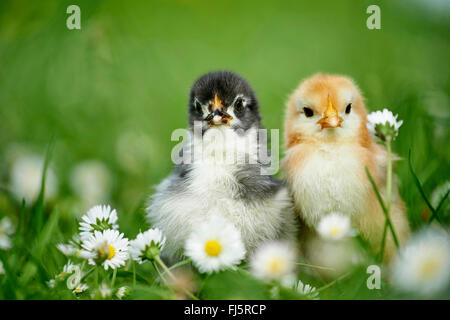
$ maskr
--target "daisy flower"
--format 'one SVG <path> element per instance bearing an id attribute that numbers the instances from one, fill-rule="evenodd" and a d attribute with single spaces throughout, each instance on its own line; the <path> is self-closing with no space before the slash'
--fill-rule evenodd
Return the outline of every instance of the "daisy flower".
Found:
<path id="1" fill-rule="evenodd" d="M 320 237 L 316 237 L 308 243 L 309 260 L 314 262 L 315 265 L 317 265 L 327 268 L 320 271 L 329 278 L 335 278 L 347 272 L 351 271 L 358 266 L 363 265 L 369 262 L 365 249 L 364 251 L 359 244 L 350 238 L 344 238 L 338 241 L 334 241 L 326 240 Z"/>
<path id="2" fill-rule="evenodd" d="M 121 300 L 122 299 L 130 294 L 131 291 L 129 287 L 127 286 L 121 286 L 116 292 L 116 297 Z"/>
<path id="3" fill-rule="evenodd" d="M 109 229 L 101 232 L 96 230 L 89 237 L 84 240 L 82 245 L 83 249 L 83 255 L 89 259 L 89 264 L 96 264 L 103 265 L 106 271 L 109 268 L 114 269 L 124 265 L 129 256 L 128 255 L 128 239 L 123 238 L 124 235 L 118 231 Z"/>
<path id="4" fill-rule="evenodd" d="M 15 161 L 12 167 L 10 180 L 11 182 L 11 190 L 15 197 L 20 200 L 25 199 L 26 203 L 29 204 L 35 200 L 39 194 L 41 186 L 44 161 L 41 157 L 32 155 L 34 156 L 21 156 Z M 51 168 L 47 168 L 45 192 L 46 199 L 50 199 L 55 197 L 57 192 L 57 184 L 58 184 L 56 176 Z"/>
<path id="5" fill-rule="evenodd" d="M 87 284 L 81 283 L 80 283 L 73 289 L 72 293 L 77 294 L 79 294 L 85 291 L 89 288 Z"/>
<path id="6" fill-rule="evenodd" d="M 11 240 L 9 236 L 13 234 L 15 232 L 15 228 L 12 223 L 10 219 L 8 217 L 4 217 L 0 222 L 0 249 L 7 250 L 11 248 L 12 246 Z"/>
<path id="7" fill-rule="evenodd" d="M 252 274 L 257 278 L 264 280 L 278 280 L 282 281 L 287 277 L 291 277 L 295 270 L 295 266 L 296 258 L 295 249 L 286 243 L 280 242 L 269 242 L 259 247 L 251 258 L 250 263 L 250 269 Z"/>
<path id="8" fill-rule="evenodd" d="M 67 244 L 63 243 L 60 243 L 56 245 L 57 249 L 62 252 L 65 256 L 72 256 L 81 257 L 81 239 L 79 235 L 74 235 L 72 239 Z"/>
<path id="9" fill-rule="evenodd" d="M 52 279 L 46 282 L 46 283 L 49 288 L 54 288 L 55 286 L 55 279 Z"/>
<path id="10" fill-rule="evenodd" d="M 377 111 L 370 113 L 367 117 L 367 127 L 372 135 L 378 137 L 383 141 L 390 140 L 394 140 L 398 133 L 398 129 L 403 124 L 403 120 L 397 121 L 398 114 L 394 116 L 392 112 L 385 108 L 381 111 Z"/>
<path id="11" fill-rule="evenodd" d="M 95 231 L 103 231 L 109 229 L 118 229 L 117 219 L 118 220 L 116 209 L 111 210 L 110 206 L 105 206 L 99 205 L 92 208 L 81 218 L 80 227 L 80 235 L 82 239 L 88 237 Z"/>
<path id="12" fill-rule="evenodd" d="M 449 237 L 446 233 L 429 228 L 423 230 L 416 234 L 397 256 L 393 264 L 392 277 L 394 283 L 399 290 L 413 293 L 424 296 L 430 296 L 443 290 L 448 286 L 450 278 L 450 246 Z"/>
<path id="13" fill-rule="evenodd" d="M 310 299 L 313 300 L 320 300 L 318 296 L 319 296 L 319 292 L 317 292 L 315 287 L 310 286 L 309 284 L 305 284 L 300 280 L 299 280 L 295 288 L 299 294 L 306 296 Z"/>
<path id="14" fill-rule="evenodd" d="M 57 249 L 62 252 L 65 256 L 70 256 L 75 255 L 78 249 L 73 245 L 69 243 L 69 244 L 60 243 L 56 245 Z"/>
<path id="15" fill-rule="evenodd" d="M 162 233 L 159 229 L 155 228 L 156 229 L 150 229 L 143 233 L 138 234 L 135 240 L 130 241 L 130 246 L 129 251 L 131 258 L 141 264 L 147 260 L 152 260 L 156 255 L 158 257 L 164 246 L 166 239 Z"/>
<path id="16" fill-rule="evenodd" d="M 108 284 L 104 282 L 91 294 L 92 299 L 107 299 L 111 298 L 112 294 L 112 291 Z"/>
<path id="17" fill-rule="evenodd" d="M 323 238 L 333 240 L 339 240 L 349 235 L 351 230 L 350 223 L 350 217 L 342 215 L 338 213 L 330 213 L 322 218 L 319 222 L 317 229 L 318 232 Z"/>
<path id="18" fill-rule="evenodd" d="M 97 203 L 101 203 L 109 200 L 112 182 L 112 177 L 107 167 L 102 162 L 95 160 L 89 160 L 80 163 L 72 170 L 70 183 L 72 188 L 75 193 L 83 202 L 87 206 L 92 206 Z"/>
<path id="19" fill-rule="evenodd" d="M 56 275 L 54 279 L 47 281 L 47 285 L 51 288 L 54 288 L 56 283 L 65 280 L 66 277 L 68 277 L 67 282 L 67 287 L 72 290 L 80 281 L 83 275 L 81 271 L 81 267 L 79 264 L 75 264 L 73 263 L 69 260 L 64 266 L 62 271 L 58 274 Z"/>
<path id="20" fill-rule="evenodd" d="M 232 267 L 240 262 L 245 257 L 246 251 L 240 233 L 236 227 L 228 221 L 223 218 L 218 216 L 214 216 L 210 220 L 199 225 L 198 229 L 189 236 L 186 242 L 185 249 L 186 256 L 190 257 L 201 273 L 210 273 Z"/>

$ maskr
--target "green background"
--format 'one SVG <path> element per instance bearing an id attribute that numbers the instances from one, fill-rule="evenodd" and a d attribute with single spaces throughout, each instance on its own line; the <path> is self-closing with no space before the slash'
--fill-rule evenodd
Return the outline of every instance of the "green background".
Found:
<path id="1" fill-rule="evenodd" d="M 392 148 L 401 157 L 406 159 L 411 148 L 413 164 L 427 195 L 439 184 L 449 179 L 450 149 L 449 145 L 450 93 L 449 67 L 450 47 L 450 24 L 448 4 L 445 10 L 418 5 L 419 1 L 209 1 L 203 0 L 167 1 L 18 1 L 0 1 L 0 159 L 5 159 L 9 145 L 19 143 L 43 155 L 51 138 L 55 138 L 52 165 L 60 181 L 59 199 L 50 205 L 61 206 L 65 216 L 54 239 L 67 239 L 65 232 L 76 229 L 71 215 L 80 216 L 63 200 L 72 197 L 69 181 L 70 170 L 80 161 L 97 158 L 107 165 L 114 177 L 114 187 L 111 205 L 118 209 L 122 229 L 132 235 L 145 228 L 141 202 L 152 192 L 152 187 L 168 174 L 172 166 L 169 153 L 176 142 L 169 141 L 173 129 L 186 127 L 188 92 L 193 81 L 203 73 L 220 69 L 232 70 L 244 76 L 254 88 L 260 102 L 264 125 L 270 129 L 282 129 L 286 99 L 301 80 L 317 72 L 337 73 L 351 76 L 362 89 L 369 111 L 388 107 L 405 121 Z M 412 227 L 418 226 L 425 206 L 408 170 L 407 160 L 403 160 L 396 165 L 401 194 L 407 205 Z M 67 30 L 66 25 L 66 7 L 75 3 L 81 7 L 81 30 Z M 377 3 L 381 9 L 381 30 L 369 30 L 366 26 L 366 7 Z M 0 186 L 8 188 L 9 163 L 0 160 Z M 126 148 L 118 149 L 117 144 L 124 133 L 130 133 L 131 139 Z M 8 204 L 2 208 L 8 215 L 18 215 L 18 206 Z"/>

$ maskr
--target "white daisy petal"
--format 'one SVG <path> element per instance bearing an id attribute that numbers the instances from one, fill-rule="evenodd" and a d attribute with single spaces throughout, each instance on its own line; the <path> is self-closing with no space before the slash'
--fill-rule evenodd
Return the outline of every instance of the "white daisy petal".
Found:
<path id="1" fill-rule="evenodd" d="M 15 233 L 15 228 L 13 224 L 9 218 L 8 217 L 4 217 L 4 218 L 0 220 L 0 249 L 7 250 L 9 250 L 12 246 L 12 242 L 9 236 Z"/>
<path id="2" fill-rule="evenodd" d="M 75 255 L 78 250 L 78 248 L 77 248 L 71 244 L 68 244 L 60 243 L 56 245 L 59 251 L 60 250 L 64 255 L 68 256 L 72 256 Z"/>
<path id="3" fill-rule="evenodd" d="M 319 296 L 319 292 L 317 292 L 315 287 L 310 286 L 309 284 L 304 284 L 300 279 L 297 284 L 297 292 L 308 297 L 309 299 L 314 300 L 320 300 Z"/>

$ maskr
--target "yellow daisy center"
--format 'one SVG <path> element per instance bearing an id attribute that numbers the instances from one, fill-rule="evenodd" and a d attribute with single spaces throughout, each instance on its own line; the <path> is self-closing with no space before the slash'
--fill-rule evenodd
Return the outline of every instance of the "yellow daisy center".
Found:
<path id="1" fill-rule="evenodd" d="M 115 251 L 114 247 L 108 244 L 107 246 L 102 247 L 99 251 L 100 255 L 102 256 L 106 254 L 107 252 L 107 255 L 106 259 L 108 260 L 112 259 L 115 255 Z"/>
<path id="2" fill-rule="evenodd" d="M 216 240 L 210 240 L 205 243 L 205 251 L 207 255 L 212 256 L 214 257 L 219 255 L 221 253 L 222 249 L 222 247 L 220 243 Z"/>
<path id="3" fill-rule="evenodd" d="M 283 268 L 284 264 L 283 261 L 278 258 L 274 258 L 269 261 L 269 271 L 274 274 L 277 274 L 281 272 Z"/>
<path id="4" fill-rule="evenodd" d="M 341 231 L 339 227 L 335 226 L 331 228 L 330 233 L 331 236 L 335 236 L 339 235 Z"/>
<path id="5" fill-rule="evenodd" d="M 437 259 L 433 258 L 429 258 L 422 264 L 420 268 L 419 273 L 422 279 L 428 279 L 435 275 L 436 272 L 439 266 Z"/>

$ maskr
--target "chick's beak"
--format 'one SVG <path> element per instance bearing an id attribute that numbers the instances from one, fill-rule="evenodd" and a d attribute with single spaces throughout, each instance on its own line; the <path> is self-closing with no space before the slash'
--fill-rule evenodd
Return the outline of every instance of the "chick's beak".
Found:
<path id="1" fill-rule="evenodd" d="M 208 115 L 210 125 L 222 125 L 220 124 L 230 125 L 230 121 L 232 120 L 232 116 L 228 114 L 225 110 L 225 108 L 217 94 L 215 94 L 214 99 L 211 106 L 211 112 L 209 116 Z"/>
<path id="2" fill-rule="evenodd" d="M 330 96 L 328 96 L 328 101 L 327 108 L 324 113 L 323 116 L 317 123 L 321 125 L 321 129 L 326 128 L 332 128 L 341 127 L 341 124 L 343 120 L 338 114 L 338 110 L 334 107 L 332 102 Z"/>

